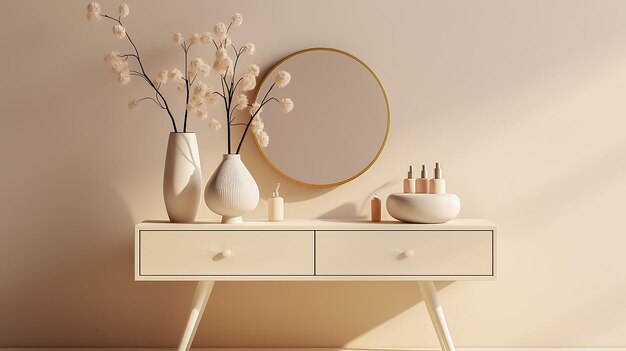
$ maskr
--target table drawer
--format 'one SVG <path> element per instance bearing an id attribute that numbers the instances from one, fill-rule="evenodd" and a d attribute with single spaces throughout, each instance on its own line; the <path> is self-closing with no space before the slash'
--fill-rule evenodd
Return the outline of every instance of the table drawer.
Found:
<path id="1" fill-rule="evenodd" d="M 314 275 L 314 231 L 175 231 L 141 230 L 139 234 L 139 276 L 208 276 L 231 275 Z"/>
<path id="2" fill-rule="evenodd" d="M 493 231 L 484 231 L 316 231 L 316 275 L 361 275 L 366 276 L 379 275 L 444 276 L 493 276 Z"/>

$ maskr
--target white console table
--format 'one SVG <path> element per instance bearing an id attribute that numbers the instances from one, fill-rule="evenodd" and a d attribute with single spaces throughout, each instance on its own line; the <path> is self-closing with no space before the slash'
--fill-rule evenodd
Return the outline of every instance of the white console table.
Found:
<path id="1" fill-rule="evenodd" d="M 443 351 L 455 351 L 454 346 L 433 281 L 480 280 L 494 280 L 496 276 L 496 225 L 486 220 L 463 220 L 459 219 L 443 224 L 409 224 L 397 222 L 374 223 L 365 221 L 303 220 L 279 222 L 249 221 L 242 224 L 223 224 L 210 222 L 189 224 L 178 224 L 160 221 L 146 221 L 135 226 L 135 279 L 143 281 L 198 281 L 189 318 L 178 348 L 179 351 L 189 350 L 215 281 L 390 281 L 404 280 L 417 282 Z"/>

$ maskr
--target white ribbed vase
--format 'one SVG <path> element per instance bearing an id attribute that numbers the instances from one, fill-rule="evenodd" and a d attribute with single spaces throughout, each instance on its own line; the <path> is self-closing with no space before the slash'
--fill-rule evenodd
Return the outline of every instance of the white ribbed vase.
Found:
<path id="1" fill-rule="evenodd" d="M 225 154 L 222 161 L 209 180 L 206 186 L 204 195 L 206 204 L 211 211 L 222 216 L 222 223 L 243 223 L 242 215 L 252 211 L 257 207 L 259 200 L 259 189 L 254 179 L 242 161 L 239 154 Z"/>
<path id="2" fill-rule="evenodd" d="M 166 154 L 163 184 L 164 201 L 169 218 L 171 222 L 180 223 L 189 223 L 194 222 L 198 211 L 202 193 L 202 180 L 200 160 L 196 136 L 195 133 L 177 133 L 171 132 L 169 136 Z"/>

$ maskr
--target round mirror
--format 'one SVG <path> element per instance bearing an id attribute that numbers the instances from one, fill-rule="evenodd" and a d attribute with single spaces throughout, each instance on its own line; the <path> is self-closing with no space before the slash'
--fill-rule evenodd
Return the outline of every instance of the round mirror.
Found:
<path id="1" fill-rule="evenodd" d="M 291 73 L 292 79 L 287 87 L 274 90 L 277 97 L 290 97 L 296 105 L 290 114 L 282 114 L 277 103 L 264 106 L 263 121 L 271 143 L 265 148 L 259 147 L 260 152 L 273 169 L 294 182 L 308 186 L 321 187 L 336 186 L 354 179 L 366 171 L 375 161 L 383 149 L 388 134 L 390 118 L 389 105 L 383 86 L 372 70 L 362 61 L 348 53 L 334 49 L 314 48 L 293 53 L 282 60 L 271 69 L 259 85 L 257 95 L 266 92 L 278 71 L 284 70 Z"/>

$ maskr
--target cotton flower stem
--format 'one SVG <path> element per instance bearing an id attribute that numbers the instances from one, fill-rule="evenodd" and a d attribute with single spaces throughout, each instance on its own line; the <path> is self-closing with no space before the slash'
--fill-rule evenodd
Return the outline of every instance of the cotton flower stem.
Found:
<path id="1" fill-rule="evenodd" d="M 126 32 L 126 37 L 134 49 L 135 51 L 135 58 L 136 58 L 141 70 L 141 74 L 142 74 L 147 82 L 155 91 L 158 96 L 163 100 L 164 108 L 167 112 L 169 116 L 173 126 L 174 132 L 178 132 L 175 120 L 170 110 L 166 100 L 163 96 L 159 90 L 154 84 L 148 77 L 143 66 L 138 49 L 128 32 Z M 121 20 L 110 16 L 105 14 L 101 16 L 112 20 L 123 26 Z"/>
<path id="2" fill-rule="evenodd" d="M 137 58 L 137 56 L 136 55 L 131 53 L 132 54 L 128 54 L 120 55 L 118 56 L 124 58 L 125 61 L 128 57 L 132 57 Z"/>
<path id="3" fill-rule="evenodd" d="M 238 84 L 239 84 L 242 78 L 238 80 L 237 84 L 234 84 L 235 76 L 236 71 L 238 62 L 240 57 L 243 52 L 243 47 L 238 51 L 235 46 L 232 43 L 231 46 L 236 55 L 236 58 L 233 67 L 233 73 L 231 79 L 231 89 L 233 96 Z"/>
<path id="4" fill-rule="evenodd" d="M 160 101 L 159 100 L 159 95 L 155 94 L 155 98 L 156 100 L 162 108 L 164 108 Z"/>
<path id="5" fill-rule="evenodd" d="M 231 122 L 235 120 L 234 113 L 237 108 L 239 105 L 240 104 L 236 104 L 235 106 L 231 108 L 231 113 L 230 111 L 231 116 L 234 116 L 230 119 L 230 123 Z"/>
<path id="6" fill-rule="evenodd" d="M 231 154 L 231 150 L 230 115 L 230 109 L 229 105 L 230 97 L 230 91 L 228 91 L 228 86 L 224 75 L 220 74 L 220 79 L 222 90 L 222 97 L 224 101 L 224 105 L 226 113 L 227 135 L 228 138 L 227 143 L 227 148 L 228 154 Z"/>
<path id="7" fill-rule="evenodd" d="M 251 116 L 246 126 L 239 142 L 238 146 L 236 150 L 236 154 L 239 154 L 244 140 L 249 128 L 252 121 L 261 110 L 264 105 L 273 100 L 278 101 L 278 100 L 272 97 L 273 98 L 267 99 L 267 98 L 269 94 L 274 87 L 276 83 L 273 83 L 266 93 L 258 109 L 256 109 L 255 113 Z M 229 126 L 230 128 L 230 123 Z"/>
<path id="8" fill-rule="evenodd" d="M 186 46 L 184 41 L 182 45 L 184 51 L 185 75 L 186 97 L 185 106 L 184 121 L 183 132 L 186 132 L 187 120 L 188 116 L 188 112 L 189 94 L 190 88 L 188 72 L 188 51 L 189 47 Z"/>
<path id="9" fill-rule="evenodd" d="M 150 100 L 154 102 L 158 106 L 163 109 L 165 108 L 158 102 L 158 101 L 151 97 L 145 97 L 136 101 L 139 102 L 146 100 Z"/>

